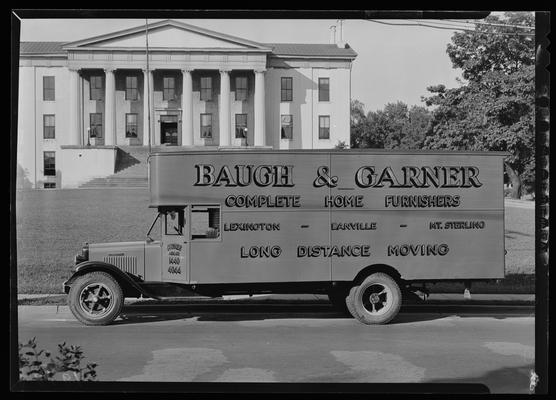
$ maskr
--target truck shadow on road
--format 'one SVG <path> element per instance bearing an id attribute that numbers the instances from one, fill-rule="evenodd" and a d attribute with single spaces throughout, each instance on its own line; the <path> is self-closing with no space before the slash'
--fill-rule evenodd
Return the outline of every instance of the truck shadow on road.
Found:
<path id="1" fill-rule="evenodd" d="M 315 305 L 311 306 L 303 305 L 290 305 L 278 306 L 274 305 L 260 306 L 241 306 L 212 306 L 205 308 L 184 306 L 179 308 L 159 306 L 152 310 L 145 307 L 128 306 L 124 308 L 119 319 L 114 321 L 114 325 L 129 324 L 135 324 L 164 321 L 187 320 L 194 319 L 201 322 L 223 322 L 258 321 L 283 319 L 336 320 L 353 320 L 353 316 L 336 311 L 332 306 L 324 305 Z M 465 318 L 469 317 L 502 319 L 519 316 L 531 316 L 526 313 L 476 312 L 449 310 L 445 312 L 437 310 L 428 310 L 420 308 L 410 308 L 402 307 L 401 311 L 390 324 L 394 325 L 432 321 L 453 317 Z"/>

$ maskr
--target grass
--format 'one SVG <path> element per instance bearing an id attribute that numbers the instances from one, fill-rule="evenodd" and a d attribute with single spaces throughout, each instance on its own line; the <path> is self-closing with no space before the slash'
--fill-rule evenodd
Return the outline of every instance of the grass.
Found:
<path id="1" fill-rule="evenodd" d="M 85 241 L 94 242 L 108 242 L 142 240 L 156 213 L 154 209 L 149 209 L 149 191 L 144 189 L 83 190 L 39 190 L 18 192 L 16 198 L 17 226 L 17 272 L 19 293 L 61 293 L 61 283 L 70 277 L 73 269 L 73 258 Z M 534 209 L 508 207 L 506 211 L 506 274 L 510 276 L 501 283 L 485 285 L 483 289 L 495 293 L 534 293 L 534 283 L 531 278 L 534 273 Z M 458 284 L 438 284 L 431 287 L 437 293 L 449 291 L 460 292 Z M 477 284 L 475 292 L 479 289 L 481 284 Z"/>
<path id="2" fill-rule="evenodd" d="M 62 282 L 71 276 L 74 255 L 79 252 L 85 241 L 94 242 L 106 242 L 142 240 L 156 213 L 154 209 L 149 209 L 149 191 L 144 189 L 84 190 L 42 190 L 18 192 L 16 205 L 17 221 L 18 293 L 60 293 Z"/>
<path id="3" fill-rule="evenodd" d="M 506 274 L 534 274 L 535 270 L 535 242 L 534 209 L 528 209 L 513 207 L 506 207 L 505 212 L 505 247 L 508 252 L 506 256 Z"/>

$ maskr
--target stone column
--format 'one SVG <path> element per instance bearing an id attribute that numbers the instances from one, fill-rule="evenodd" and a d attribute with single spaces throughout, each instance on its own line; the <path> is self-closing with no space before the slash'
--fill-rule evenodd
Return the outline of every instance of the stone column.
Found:
<path id="1" fill-rule="evenodd" d="M 220 70 L 220 94 L 219 117 L 219 146 L 228 146 L 231 144 L 230 127 L 230 81 L 229 70 Z"/>
<path id="2" fill-rule="evenodd" d="M 79 111 L 80 109 L 79 105 L 80 101 L 79 78 L 79 71 L 76 69 L 70 69 L 69 96 L 69 127 L 68 144 L 73 145 L 81 145 L 81 135 Z"/>
<path id="3" fill-rule="evenodd" d="M 116 115 L 115 92 L 115 83 L 114 68 L 105 68 L 105 73 L 105 139 L 104 141 L 105 145 L 116 145 L 116 121 L 115 119 Z"/>
<path id="4" fill-rule="evenodd" d="M 254 146 L 265 146 L 265 83 L 264 70 L 255 70 L 255 82 L 254 105 Z"/>
<path id="5" fill-rule="evenodd" d="M 151 145 L 153 145 L 152 136 L 154 132 L 152 128 L 154 116 L 152 112 L 153 106 L 153 73 L 151 69 L 147 74 L 147 69 L 143 69 L 143 135 L 143 145 L 148 145 L 149 141 L 149 112 L 150 110 L 151 125 Z M 150 99 L 147 97 L 150 93 Z M 150 103 L 150 109 L 149 106 L 149 101 Z"/>
<path id="6" fill-rule="evenodd" d="M 191 69 L 183 69 L 182 72 L 182 133 L 182 146 L 192 146 L 194 142 L 193 113 L 193 93 Z"/>

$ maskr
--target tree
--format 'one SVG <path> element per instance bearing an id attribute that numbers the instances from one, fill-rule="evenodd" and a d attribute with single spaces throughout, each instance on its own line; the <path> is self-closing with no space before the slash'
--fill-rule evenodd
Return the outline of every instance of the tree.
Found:
<path id="1" fill-rule="evenodd" d="M 520 70 L 524 67 L 534 65 L 534 35 L 526 35 L 534 32 L 534 14 L 527 12 L 513 12 L 507 13 L 502 17 L 495 15 L 490 15 L 482 21 L 476 25 L 474 32 L 456 32 L 452 38 L 452 44 L 448 44 L 447 51 L 454 67 L 463 69 L 463 78 L 472 81 L 481 79 L 484 74 L 490 71 L 498 71 L 510 74 Z M 509 25 L 531 27 L 531 29 L 526 29 L 502 25 Z"/>
<path id="2" fill-rule="evenodd" d="M 364 110 L 364 104 L 357 100 L 352 100 L 350 106 L 350 143 L 352 148 L 365 147 L 365 142 L 367 134 L 366 129 L 366 118 Z"/>
<path id="3" fill-rule="evenodd" d="M 386 104 L 383 110 L 372 111 L 367 114 L 367 124 L 369 135 L 377 147 L 388 149 L 417 149 L 421 148 L 424 140 L 429 129 L 432 116 L 430 112 L 425 108 L 420 106 L 412 106 L 410 109 L 406 103 L 399 102 Z M 367 139 L 368 143 L 371 139 Z"/>
<path id="4" fill-rule="evenodd" d="M 424 141 L 431 128 L 432 113 L 424 107 L 420 106 L 412 106 L 409 110 L 407 116 L 407 120 L 404 126 L 403 136 L 400 142 L 400 148 L 407 149 L 420 149 L 423 147 Z"/>
<path id="5" fill-rule="evenodd" d="M 455 33 L 447 51 L 455 68 L 463 68 L 463 76 L 468 81 L 459 88 L 447 89 L 442 85 L 431 86 L 426 89 L 432 94 L 424 99 L 428 106 L 435 106 L 433 114 L 432 127 L 424 143 L 425 148 L 435 148 L 461 150 L 509 151 L 511 155 L 505 161 L 506 171 L 513 184 L 512 197 L 517 198 L 521 197 L 524 174 L 528 177 L 527 185 L 531 186 L 531 171 L 534 164 L 534 38 L 523 35 L 522 29 L 478 24 L 474 32 Z M 533 16 L 528 13 L 506 13 L 504 19 L 490 16 L 483 22 L 533 26 Z"/>
<path id="6" fill-rule="evenodd" d="M 400 149 L 403 136 L 405 132 L 404 126 L 407 122 L 408 116 L 408 107 L 405 103 L 398 101 L 399 102 L 386 104 L 383 111 L 378 111 L 379 117 L 376 122 L 378 122 L 386 124 L 381 128 L 383 131 L 382 135 L 385 149 Z"/>

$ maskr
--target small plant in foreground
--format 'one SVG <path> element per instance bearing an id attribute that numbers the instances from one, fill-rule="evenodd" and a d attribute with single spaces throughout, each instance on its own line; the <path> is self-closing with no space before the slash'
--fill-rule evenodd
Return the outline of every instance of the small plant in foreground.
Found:
<path id="1" fill-rule="evenodd" d="M 19 376 L 20 380 L 37 380 L 44 381 L 60 379 L 58 374 L 61 374 L 62 380 L 69 381 L 91 381 L 96 379 L 96 363 L 87 363 L 85 367 L 80 366 L 85 357 L 80 347 L 72 345 L 68 346 L 65 342 L 58 345 L 59 356 L 52 358 L 49 351 L 37 349 L 36 338 L 33 338 L 25 344 L 19 344 Z"/>

